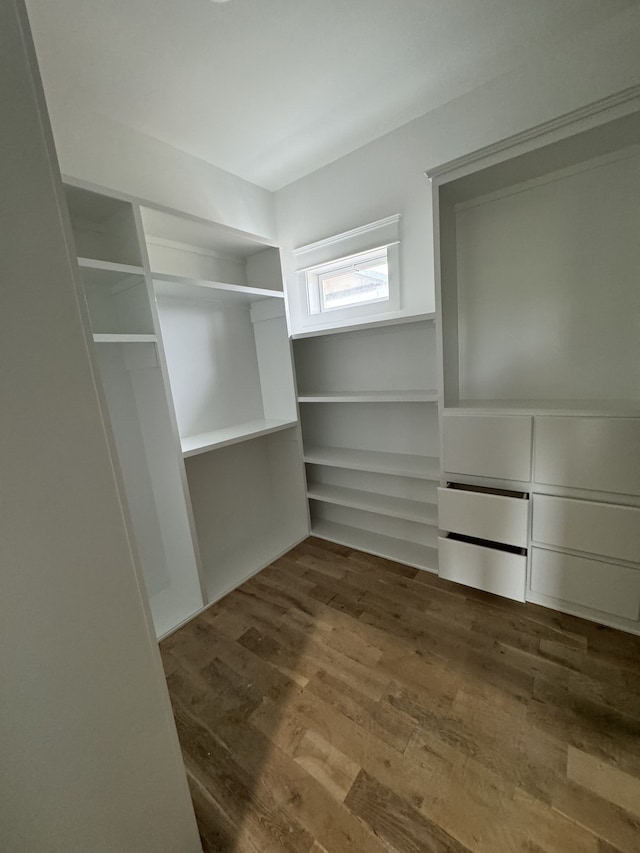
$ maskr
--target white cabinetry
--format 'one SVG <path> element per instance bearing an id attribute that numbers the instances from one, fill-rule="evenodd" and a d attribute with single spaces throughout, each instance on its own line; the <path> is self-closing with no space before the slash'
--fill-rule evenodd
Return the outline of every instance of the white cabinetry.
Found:
<path id="1" fill-rule="evenodd" d="M 497 145 L 433 171 L 436 272 L 440 330 L 443 399 L 442 430 L 443 465 L 446 481 L 495 489 L 517 489 L 533 495 L 533 527 L 528 539 L 526 599 L 639 632 L 640 543 L 637 532 L 640 490 L 640 338 L 638 334 L 640 245 L 636 235 L 640 218 L 640 103 L 630 101 L 604 113 L 582 113 L 581 118 Z M 444 493 L 439 522 L 454 535 L 441 541 L 441 574 L 503 594 L 504 558 L 498 551 L 473 552 L 454 539 L 458 535 L 475 536 L 508 543 L 473 501 Z"/>
<path id="2" fill-rule="evenodd" d="M 144 578 L 157 636 L 162 636 L 203 607 L 204 603 L 192 533 L 189 505 L 183 487 L 184 472 L 180 451 L 176 445 L 173 418 L 159 359 L 150 285 L 143 265 L 145 258 L 138 214 L 131 203 L 69 185 L 65 189 L 79 261 L 96 349 L 95 353 L 120 470 L 122 487 L 128 510 L 133 542 Z"/>
<path id="3" fill-rule="evenodd" d="M 318 536 L 434 572 L 437 567 L 436 493 L 439 476 L 438 420 L 435 366 L 435 332 L 433 316 L 418 316 L 401 323 L 375 324 L 362 328 L 296 336 L 293 343 L 304 441 L 304 458 L 307 465 L 307 493 L 310 505 L 312 532 Z"/>
<path id="4" fill-rule="evenodd" d="M 66 189 L 108 417 L 119 462 L 122 489 L 128 511 L 133 541 L 143 573 L 157 634 L 161 637 L 295 544 L 308 533 L 304 477 L 290 345 L 287 334 L 278 250 L 240 232 L 158 210 L 70 185 Z"/>

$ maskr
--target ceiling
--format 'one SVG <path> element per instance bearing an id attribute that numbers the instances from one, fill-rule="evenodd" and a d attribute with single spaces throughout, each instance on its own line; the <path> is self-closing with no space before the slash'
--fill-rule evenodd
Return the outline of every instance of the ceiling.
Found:
<path id="1" fill-rule="evenodd" d="M 205 0 L 26 0 L 46 93 L 52 112 L 65 105 L 106 116 L 266 188 L 275 190 L 454 98 L 529 61 L 542 62 L 572 38 L 635 5 L 639 0 L 231 0 L 227 4 Z"/>

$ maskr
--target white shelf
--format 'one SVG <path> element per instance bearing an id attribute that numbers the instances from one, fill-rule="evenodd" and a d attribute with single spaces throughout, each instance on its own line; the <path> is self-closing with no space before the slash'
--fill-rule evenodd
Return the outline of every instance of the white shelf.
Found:
<path id="1" fill-rule="evenodd" d="M 388 516 L 431 525 L 437 525 L 437 506 L 431 503 L 382 494 L 321 483 L 310 482 L 308 487 L 307 494 L 310 499 L 382 514 Z"/>
<path id="2" fill-rule="evenodd" d="M 152 277 L 156 294 L 160 296 L 177 298 L 202 299 L 231 303 L 251 304 L 256 301 L 269 298 L 284 300 L 284 292 L 242 285 L 232 284 L 165 274 L 153 272 Z"/>
<path id="3" fill-rule="evenodd" d="M 93 340 L 97 343 L 157 343 L 157 336 L 152 334 L 105 334 L 102 333 L 98 334 L 93 334 Z"/>
<path id="4" fill-rule="evenodd" d="M 312 523 L 312 534 L 321 538 L 375 555 L 421 569 L 437 573 L 438 565 L 437 549 L 430 547 L 371 532 L 325 520 L 317 520 Z"/>
<path id="5" fill-rule="evenodd" d="M 440 477 L 440 466 L 438 458 L 417 455 L 321 446 L 305 448 L 304 461 L 313 464 L 364 471 L 438 481 Z"/>
<path id="6" fill-rule="evenodd" d="M 449 403 L 445 405 L 445 411 L 451 411 L 462 414 L 480 414 L 484 412 L 495 414 L 531 414 L 548 413 L 587 416 L 591 415 L 634 416 L 640 414 L 640 400 L 601 400 L 539 399 L 501 400 L 479 399 L 477 400 L 461 400 L 457 403 Z"/>
<path id="7" fill-rule="evenodd" d="M 259 419 L 182 438 L 181 443 L 183 457 L 189 457 L 256 438 L 296 426 L 297 420 L 281 420 Z"/>
<path id="8" fill-rule="evenodd" d="M 294 334 L 291 336 L 293 340 L 298 340 L 308 338 L 317 337 L 361 330 L 419 322 L 435 321 L 435 313 L 425 313 L 421 314 L 408 316 L 394 316 L 367 322 L 352 324 L 354 323 L 347 323 L 329 328 L 323 327 L 316 327 L 307 331 Z"/>
<path id="9" fill-rule="evenodd" d="M 298 397 L 299 403 L 375 403 L 398 402 L 437 402 L 437 390 L 412 390 L 410 391 L 360 391 L 322 392 L 314 394 L 303 394 Z"/>
<path id="10" fill-rule="evenodd" d="M 108 279 L 113 282 L 113 275 L 118 275 L 122 276 L 129 275 L 143 275 L 144 273 L 142 266 L 124 264 L 83 257 L 78 257 L 78 264 L 82 269 L 114 274 Z"/>

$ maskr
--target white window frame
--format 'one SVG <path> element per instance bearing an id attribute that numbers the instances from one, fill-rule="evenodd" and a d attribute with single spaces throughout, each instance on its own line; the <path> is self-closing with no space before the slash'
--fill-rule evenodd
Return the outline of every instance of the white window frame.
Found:
<path id="1" fill-rule="evenodd" d="M 384 316 L 397 314 L 401 310 L 399 214 L 388 218 L 300 248 L 292 251 L 297 261 L 298 293 L 296 300 L 298 306 L 298 324 L 303 328 L 337 327 L 345 324 L 363 322 Z M 387 255 L 389 297 L 367 301 L 340 308 L 323 308 L 320 281 L 322 275 L 339 269 L 360 256 L 365 258 L 376 252 L 385 251 Z"/>
<path id="2" fill-rule="evenodd" d="M 384 246 L 374 249 L 347 256 L 305 271 L 307 296 L 307 305 L 308 313 L 315 316 L 363 307 L 377 303 L 389 303 L 391 296 L 391 285 L 393 261 L 390 262 L 390 257 L 389 247 Z M 387 264 L 388 272 L 388 296 L 367 298 L 348 306 L 334 307 L 326 306 L 324 291 L 322 284 L 324 279 L 342 271 L 347 272 L 358 265 L 383 258 Z"/>

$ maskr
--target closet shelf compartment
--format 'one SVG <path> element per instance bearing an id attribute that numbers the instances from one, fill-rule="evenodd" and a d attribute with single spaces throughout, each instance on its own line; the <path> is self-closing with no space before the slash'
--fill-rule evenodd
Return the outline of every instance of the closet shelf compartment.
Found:
<path id="1" fill-rule="evenodd" d="M 218 302 L 248 304 L 268 298 L 284 300 L 284 293 L 279 291 L 256 287 L 219 282 L 153 272 L 152 277 L 157 295 L 176 298 L 206 299 Z"/>
<path id="2" fill-rule="evenodd" d="M 191 436 L 183 437 L 181 441 L 182 453 L 185 458 L 243 442 L 296 426 L 297 420 L 259 419 L 218 429 Z"/>
<path id="3" fill-rule="evenodd" d="M 157 336 L 154 334 L 143 334 L 97 333 L 92 335 L 95 343 L 157 343 Z"/>
<path id="4" fill-rule="evenodd" d="M 437 525 L 437 509 L 436 504 L 388 495 L 331 485 L 324 483 L 316 483 L 310 482 L 308 486 L 307 495 L 309 499 L 349 507 L 393 517 L 430 525 Z"/>
<path id="5" fill-rule="evenodd" d="M 438 560 L 437 549 L 427 546 L 371 532 L 361 529 L 325 520 L 315 520 L 312 524 L 311 534 L 336 543 L 360 550 L 387 559 L 395 561 L 424 570 L 437 573 L 438 569 Z"/>
<path id="6" fill-rule="evenodd" d="M 411 403 L 420 402 L 428 403 L 437 401 L 437 391 L 433 390 L 381 391 L 344 391 L 322 392 L 311 394 L 303 394 L 298 397 L 299 403 L 378 403 L 401 402 Z"/>
<path id="7" fill-rule="evenodd" d="M 322 446 L 305 447 L 304 458 L 305 463 L 385 474 L 389 474 L 428 480 L 439 481 L 440 473 L 440 460 L 436 457 L 397 453 Z"/>

